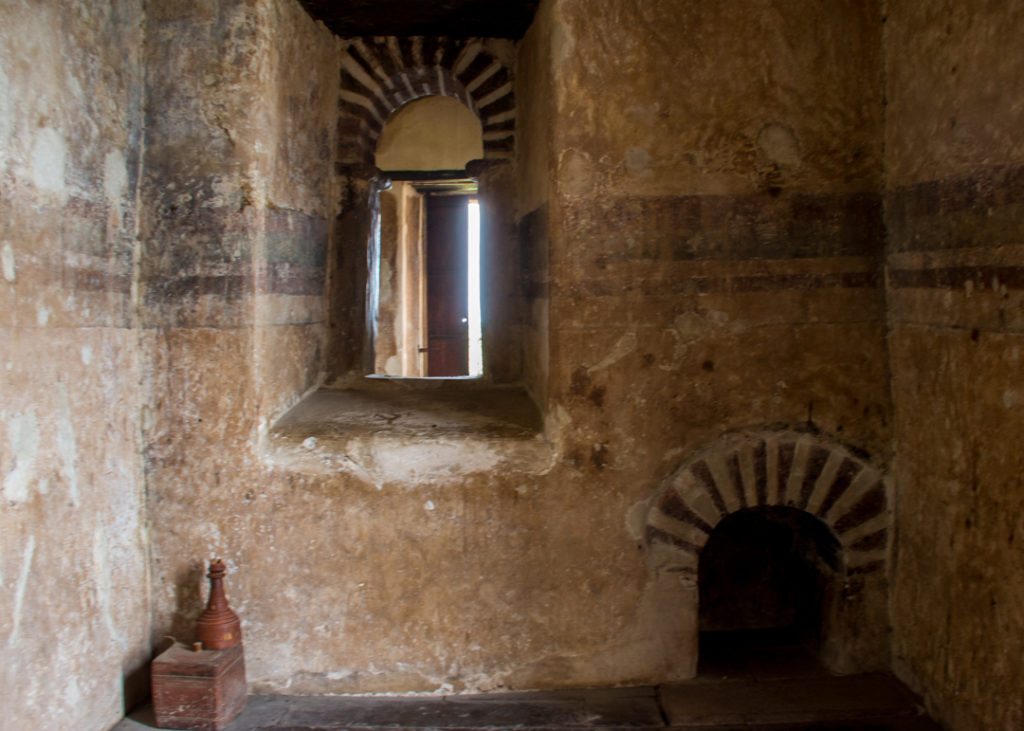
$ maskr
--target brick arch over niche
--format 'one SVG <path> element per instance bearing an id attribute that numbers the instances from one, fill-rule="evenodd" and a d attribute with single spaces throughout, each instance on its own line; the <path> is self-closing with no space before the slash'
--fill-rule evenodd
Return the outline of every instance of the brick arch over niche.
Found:
<path id="1" fill-rule="evenodd" d="M 646 516 L 645 540 L 650 556 L 657 556 L 658 567 L 671 571 L 687 583 L 696 581 L 699 555 L 716 524 L 729 513 L 760 506 L 786 506 L 806 511 L 828 525 L 841 542 L 846 577 L 885 572 L 888 560 L 891 514 L 887 483 L 879 470 L 838 443 L 810 434 L 784 431 L 736 435 L 721 439 L 686 462 L 661 484 L 654 496 Z"/>
<path id="2" fill-rule="evenodd" d="M 349 39 L 341 58 L 340 125 L 340 161 L 345 164 L 372 164 L 377 141 L 390 116 L 403 105 L 423 96 L 442 95 L 459 99 L 480 118 L 483 130 L 484 159 L 508 159 L 514 155 L 516 109 L 511 69 L 491 52 L 485 39 L 457 39 L 426 37 L 373 37 Z"/>

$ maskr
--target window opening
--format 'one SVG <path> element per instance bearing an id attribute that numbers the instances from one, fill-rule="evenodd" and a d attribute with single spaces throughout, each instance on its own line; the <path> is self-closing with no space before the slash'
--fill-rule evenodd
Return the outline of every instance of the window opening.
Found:
<path id="1" fill-rule="evenodd" d="M 483 376 L 482 330 L 483 299 L 486 295 L 481 285 L 481 208 L 476 183 L 464 169 L 470 160 L 482 158 L 482 128 L 476 115 L 456 99 L 432 96 L 413 101 L 394 114 L 381 134 L 376 153 L 377 165 L 392 182 L 391 189 L 381 192 L 379 237 L 367 301 L 374 314 L 373 341 L 373 375 L 410 378 L 473 378 Z"/>
<path id="2" fill-rule="evenodd" d="M 483 371 L 481 310 L 480 246 L 480 206 L 478 198 L 469 198 L 467 202 L 468 236 L 468 257 L 467 276 L 468 304 L 467 312 L 469 376 L 477 377 L 482 375 Z"/>

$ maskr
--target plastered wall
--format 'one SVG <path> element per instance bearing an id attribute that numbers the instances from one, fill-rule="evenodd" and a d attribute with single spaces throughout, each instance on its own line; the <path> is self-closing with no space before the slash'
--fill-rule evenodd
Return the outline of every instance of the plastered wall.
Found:
<path id="1" fill-rule="evenodd" d="M 1020 607 L 1024 601 L 1024 566 L 1018 544 L 1024 527 L 1024 455 L 1019 446 L 1024 423 L 1021 370 L 1024 241 L 1024 59 L 1017 48 L 1024 29 L 1024 9 L 1013 3 L 915 3 L 887 2 L 885 30 L 886 68 L 886 220 L 888 231 L 887 276 L 894 417 L 894 473 L 898 488 L 898 555 L 892 599 L 895 671 L 926 696 L 933 711 L 952 729 L 1015 729 L 1024 726 L 1018 686 L 1024 670 Z"/>
<path id="2" fill-rule="evenodd" d="M 0 8 L 0 644 L 5 658 L 0 669 L 0 729 L 103 729 L 118 721 L 126 706 L 139 700 L 139 677 L 147 673 L 149 611 L 146 519 L 142 481 L 139 399 L 141 372 L 133 281 L 138 259 L 135 244 L 142 107 L 142 3 L 119 1 L 99 4 L 6 2 Z"/>
<path id="3" fill-rule="evenodd" d="M 254 513 L 251 504 L 263 505 L 273 473 L 258 460 L 258 445 L 267 425 L 322 379 L 326 330 L 325 270 L 336 192 L 332 165 L 336 96 L 337 41 L 292 2 L 226 2 L 186 10 L 170 2 L 149 7 L 145 51 L 154 72 L 147 75 L 147 141 L 143 179 L 142 282 L 145 325 L 145 467 L 152 514 L 153 633 L 187 640 L 201 608 L 202 564 L 216 554 L 231 565 L 236 609 L 245 615 L 251 590 L 239 566 L 262 570 L 255 554 L 274 559 L 276 530 L 307 530 L 300 525 L 279 526 L 271 513 Z"/>
<path id="4" fill-rule="evenodd" d="M 198 609 L 199 562 L 207 554 L 222 554 L 233 568 L 230 590 L 245 621 L 247 666 L 255 690 L 297 692 L 548 687 L 650 681 L 694 671 L 694 647 L 671 645 L 677 638 L 654 609 L 660 592 L 649 573 L 641 512 L 662 481 L 694 451 L 730 430 L 780 426 L 817 431 L 886 460 L 888 392 L 885 368 L 884 311 L 873 259 L 880 253 L 880 73 L 876 26 L 859 3 L 807 19 L 784 4 L 770 4 L 741 38 L 733 38 L 740 9 L 682 10 L 673 4 L 655 4 L 653 17 L 625 17 L 613 2 L 546 4 L 520 50 L 528 78 L 542 81 L 517 87 L 527 139 L 542 150 L 519 151 L 525 167 L 513 175 L 507 164 L 485 170 L 481 183 L 520 190 L 494 199 L 505 205 L 517 199 L 520 218 L 536 216 L 540 247 L 529 253 L 539 283 L 547 282 L 548 318 L 536 316 L 530 357 L 545 418 L 549 458 L 495 468 L 445 443 L 451 463 L 437 461 L 440 444 L 420 438 L 387 442 L 401 452 L 403 466 L 386 474 L 366 474 L 335 456 L 331 469 L 271 466 L 259 456 L 260 406 L 274 369 L 261 370 L 251 295 L 210 279 L 209 320 L 163 322 L 152 373 L 166 373 L 167 385 L 153 387 L 154 422 L 146 454 L 154 527 L 154 632 L 184 634 Z M 223 75 L 219 91 L 189 84 L 182 76 L 154 81 L 187 92 L 187 108 L 217 110 L 217 126 L 197 112 L 184 128 L 153 120 L 160 135 L 186 140 L 193 127 L 208 137 L 199 180 L 214 180 L 234 197 L 247 186 L 274 188 L 247 171 L 264 166 L 258 146 L 270 132 L 243 102 L 276 83 L 266 50 L 276 45 L 274 27 L 262 6 L 224 6 L 212 24 L 167 25 L 179 39 L 183 32 L 221 38 L 220 59 L 241 56 L 251 65 Z M 228 242 L 256 240 L 259 206 L 224 205 L 219 239 L 195 246 L 208 257 L 199 268 L 213 274 L 259 256 L 244 249 L 235 265 L 223 253 Z M 330 257 L 365 257 L 363 191 L 342 188 L 339 225 L 333 229 Z M 699 30 L 702 45 L 680 58 L 639 51 L 653 32 L 689 37 Z M 154 217 L 153 250 L 186 223 L 179 214 Z M 716 75 L 721 56 L 746 85 L 724 93 Z M 164 195 L 162 159 L 155 151 L 149 178 L 153 195 Z M 873 664 L 885 664 L 885 623 L 873 628 Z M 619 63 L 606 53 L 612 26 L 630 62 Z M 168 181 L 194 169 L 179 171 L 183 154 L 168 155 Z M 699 158 L 705 137 L 715 141 L 716 157 Z M 289 31 L 318 38 L 319 30 L 298 22 Z M 686 100 L 696 95 L 710 98 L 713 113 Z M 159 54 L 194 53 L 186 43 Z"/>
<path id="5" fill-rule="evenodd" d="M 555 2 L 551 43 L 553 97 L 550 216 L 549 408 L 562 416 L 563 489 L 585 494 L 596 479 L 606 500 L 638 501 L 686 455 L 732 431 L 780 425 L 817 430 L 863 450 L 881 465 L 888 459 L 889 411 L 884 304 L 877 262 L 883 245 L 881 210 L 881 59 L 876 6 L 857 2 L 798 8 L 786 3 L 692 5 Z M 875 665 L 887 663 L 884 570 L 863 580 L 876 621 L 861 629 L 872 637 Z"/>

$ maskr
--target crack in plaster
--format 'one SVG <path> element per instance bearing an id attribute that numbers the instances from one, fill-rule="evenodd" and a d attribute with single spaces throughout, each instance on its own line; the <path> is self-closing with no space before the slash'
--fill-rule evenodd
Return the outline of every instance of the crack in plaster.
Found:
<path id="1" fill-rule="evenodd" d="M 98 527 L 94 533 L 93 540 L 93 561 L 95 577 L 95 588 L 97 602 L 101 609 L 104 623 L 110 636 L 123 651 L 128 649 L 129 644 L 125 637 L 118 631 L 113 617 L 111 601 L 112 590 L 111 575 L 107 553 L 107 537 L 102 527 Z"/>
<path id="2" fill-rule="evenodd" d="M 591 373 L 600 371 L 613 365 L 628 355 L 636 350 L 638 341 L 636 331 L 630 331 L 621 337 L 614 345 L 609 353 L 598 363 L 587 370 Z"/>

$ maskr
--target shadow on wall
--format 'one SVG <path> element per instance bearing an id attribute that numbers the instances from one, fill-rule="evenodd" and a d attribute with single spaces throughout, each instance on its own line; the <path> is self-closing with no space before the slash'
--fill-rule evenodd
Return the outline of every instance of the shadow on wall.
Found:
<path id="1" fill-rule="evenodd" d="M 205 571 L 203 564 L 196 563 L 181 571 L 175 579 L 175 597 L 176 611 L 172 618 L 171 627 L 171 634 L 178 642 L 191 643 L 195 632 L 195 624 L 204 608 L 202 601 L 201 587 L 204 583 Z"/>

